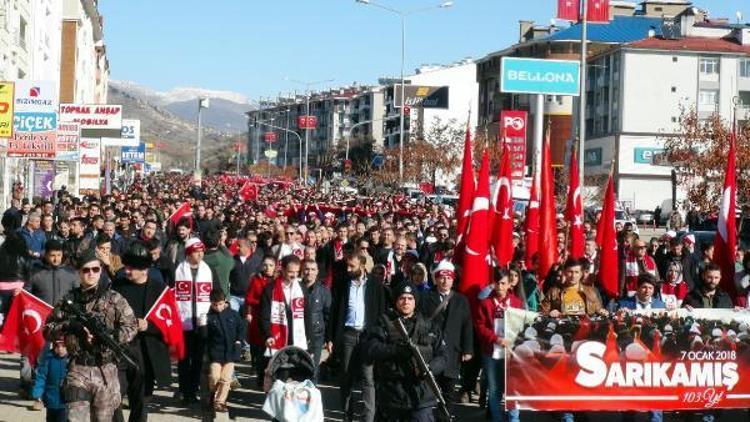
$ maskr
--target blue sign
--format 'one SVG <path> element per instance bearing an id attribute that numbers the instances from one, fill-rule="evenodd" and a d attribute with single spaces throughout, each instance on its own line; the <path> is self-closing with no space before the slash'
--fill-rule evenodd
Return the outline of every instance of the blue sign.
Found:
<path id="1" fill-rule="evenodd" d="M 664 152 L 664 148 L 640 148 L 636 147 L 638 148 L 634 148 L 634 163 L 641 164 L 652 164 L 654 160 L 654 156 L 660 154 Z"/>
<path id="2" fill-rule="evenodd" d="M 143 143 L 136 147 L 122 147 L 121 152 L 121 161 L 124 163 L 128 163 L 132 164 L 145 162 L 145 145 Z"/>
<path id="3" fill-rule="evenodd" d="M 506 93 L 520 93 L 554 95 L 578 96 L 580 92 L 580 64 L 576 61 L 535 59 L 508 57 L 502 57 L 500 91 Z"/>
<path id="4" fill-rule="evenodd" d="M 57 128 L 57 113 L 33 112 L 16 112 L 14 116 L 14 128 L 20 132 L 44 132 L 55 131 Z"/>

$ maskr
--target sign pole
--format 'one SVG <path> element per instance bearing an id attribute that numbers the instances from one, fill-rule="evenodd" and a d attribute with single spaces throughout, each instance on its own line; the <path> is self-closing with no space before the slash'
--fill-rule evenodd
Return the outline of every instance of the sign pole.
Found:
<path id="1" fill-rule="evenodd" d="M 542 94 L 535 94 L 535 101 L 534 130 L 534 150 L 533 163 L 537 163 L 534 167 L 534 174 L 538 176 L 537 181 L 541 173 L 542 154 L 544 131 L 544 100 L 545 96 Z"/>
<path id="2" fill-rule="evenodd" d="M 581 185 L 585 187 L 584 172 L 584 155 L 585 149 L 584 147 L 586 135 L 586 92 L 587 70 L 587 0 L 582 0 L 582 10 L 581 14 L 582 18 L 582 28 L 580 67 L 580 84 L 579 107 L 579 141 L 578 148 L 579 154 L 578 159 Z"/>

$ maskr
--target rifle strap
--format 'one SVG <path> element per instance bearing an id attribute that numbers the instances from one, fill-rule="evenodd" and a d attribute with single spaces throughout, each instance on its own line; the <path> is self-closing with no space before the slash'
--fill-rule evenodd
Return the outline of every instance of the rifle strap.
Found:
<path id="1" fill-rule="evenodd" d="M 450 300 L 453 296 L 453 292 L 451 291 L 439 305 L 435 309 L 429 317 L 428 320 L 432 321 L 435 318 L 442 312 L 446 309 L 449 304 Z"/>

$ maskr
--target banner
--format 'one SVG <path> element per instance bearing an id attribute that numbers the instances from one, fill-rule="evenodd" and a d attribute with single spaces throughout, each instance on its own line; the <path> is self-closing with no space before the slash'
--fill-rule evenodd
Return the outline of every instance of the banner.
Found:
<path id="1" fill-rule="evenodd" d="M 44 200 L 51 199 L 53 192 L 53 185 L 55 177 L 55 165 L 54 161 L 34 160 L 33 195 L 34 198 L 40 198 Z"/>
<path id="2" fill-rule="evenodd" d="M 58 122 L 56 145 L 55 160 L 60 161 L 79 161 L 80 126 L 77 122 Z"/>
<path id="3" fill-rule="evenodd" d="M 81 136 L 92 138 L 118 138 L 122 136 L 122 105 L 75 104 L 61 104 L 59 109 L 61 121 L 67 121 L 80 123 L 82 132 Z"/>
<path id="4" fill-rule="evenodd" d="M 404 85 L 404 95 L 406 99 L 405 104 L 406 107 L 417 107 L 427 109 L 449 109 L 449 86 L 430 86 Z M 394 105 L 398 108 L 402 105 L 401 92 L 401 85 L 399 84 L 393 86 L 394 91 Z"/>
<path id="5" fill-rule="evenodd" d="M 564 410 L 601 411 L 700 410 L 723 408 L 746 408 L 750 405 L 750 312 L 724 309 L 695 309 L 690 312 L 683 309 L 669 313 L 656 311 L 633 311 L 604 319 L 572 318 L 556 319 L 521 310 L 510 309 L 505 312 L 505 335 L 512 345 L 506 355 L 506 401 L 508 408 L 548 411 Z"/>
<path id="6" fill-rule="evenodd" d="M 8 140 L 7 156 L 12 157 L 35 158 L 55 158 L 55 152 L 57 121 L 58 95 L 55 82 L 19 80 L 16 83 L 14 114 L 14 136 Z"/>
<path id="7" fill-rule="evenodd" d="M 101 160 L 100 139 L 96 138 L 81 138 L 80 145 L 80 155 L 79 180 L 79 195 L 82 196 L 94 193 L 98 193 L 100 188 L 100 164 Z"/>
<path id="8" fill-rule="evenodd" d="M 102 138 L 102 146 L 105 147 L 109 146 L 122 147 L 128 146 L 131 147 L 137 147 L 140 143 L 141 121 L 136 119 L 122 119 L 121 136 L 118 138 L 112 138 L 106 137 Z"/>
<path id="9" fill-rule="evenodd" d="M 13 134 L 14 98 L 15 92 L 15 85 L 13 82 L 1 81 L 0 84 L 0 138 L 11 138 Z"/>

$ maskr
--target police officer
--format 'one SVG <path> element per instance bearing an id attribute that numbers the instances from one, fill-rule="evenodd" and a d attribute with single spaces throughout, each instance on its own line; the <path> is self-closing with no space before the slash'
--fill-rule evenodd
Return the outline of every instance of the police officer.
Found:
<path id="1" fill-rule="evenodd" d="M 121 344 L 128 344 L 137 333 L 137 323 L 133 312 L 127 301 L 118 293 L 100 286 L 99 281 L 103 265 L 92 250 L 83 253 L 77 263 L 80 286 L 67 293 L 53 310 L 47 320 L 44 330 L 45 338 L 49 341 L 64 335 L 70 358 L 69 369 L 63 385 L 63 394 L 67 409 L 69 421 L 74 422 L 95 421 L 100 422 L 111 421 L 114 413 L 121 401 L 116 357 L 113 351 L 106 348 L 78 321 L 69 314 L 65 304 L 70 301 L 90 315 L 100 320 L 114 339 Z"/>
<path id="2" fill-rule="evenodd" d="M 440 375 L 446 366 L 445 345 L 441 338 L 439 328 L 425 320 L 423 316 L 415 312 L 416 300 L 414 287 L 407 283 L 402 283 L 393 291 L 395 302 L 395 316 L 383 315 L 368 336 L 364 349 L 374 363 L 374 370 L 376 389 L 376 421 L 429 422 L 434 421 L 433 409 L 436 404 L 436 398 L 426 379 L 425 374 L 421 372 L 409 347 L 398 328 L 397 318 L 401 318 L 413 343 L 417 345 L 433 375 Z"/>

